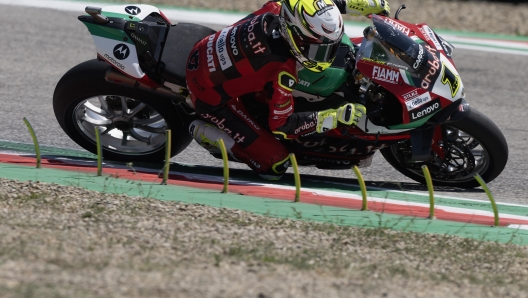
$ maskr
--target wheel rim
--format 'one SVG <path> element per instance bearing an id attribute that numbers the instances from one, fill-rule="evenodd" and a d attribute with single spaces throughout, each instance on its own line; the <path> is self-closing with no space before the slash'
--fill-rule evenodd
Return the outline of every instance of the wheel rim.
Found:
<path id="1" fill-rule="evenodd" d="M 140 101 L 127 97 L 112 95 L 102 95 L 83 100 L 75 107 L 73 115 L 76 127 L 87 139 L 96 144 L 95 128 L 99 129 L 101 137 L 101 143 L 104 149 L 117 152 L 121 154 L 138 155 L 146 154 L 158 150 L 166 144 L 165 132 L 169 127 L 161 114 L 150 106 Z"/>
<path id="2" fill-rule="evenodd" d="M 391 151 L 402 165 L 406 165 L 407 169 L 423 178 L 422 165 L 427 165 L 434 181 L 441 182 L 461 183 L 473 180 L 475 175 L 485 173 L 490 164 L 490 157 L 487 151 L 477 139 L 462 130 L 452 127 L 445 127 L 445 137 L 439 145 L 444 150 L 445 158 L 443 159 L 437 154 L 433 152 L 427 161 L 409 165 L 405 162 L 411 157 L 411 149 L 408 141 L 391 147 Z"/>

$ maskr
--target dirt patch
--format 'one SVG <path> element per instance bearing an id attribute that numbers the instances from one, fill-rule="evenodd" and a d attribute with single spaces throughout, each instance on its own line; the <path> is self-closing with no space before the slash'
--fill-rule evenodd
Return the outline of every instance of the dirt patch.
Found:
<path id="1" fill-rule="evenodd" d="M 525 247 L 428 234 L 399 233 L 384 229 L 360 229 L 333 225 L 263 217 L 246 212 L 137 197 L 97 193 L 79 188 L 34 182 L 22 182 L 0 179 L 0 297 L 229 297 L 454 297 L 505 297 L 521 297 L 526 295 L 526 280 L 528 276 L 528 253 Z"/>

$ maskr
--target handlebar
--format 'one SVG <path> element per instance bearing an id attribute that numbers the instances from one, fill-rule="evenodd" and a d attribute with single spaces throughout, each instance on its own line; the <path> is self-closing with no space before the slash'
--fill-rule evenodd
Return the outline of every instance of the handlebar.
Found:
<path id="1" fill-rule="evenodd" d="M 399 13 L 400 13 L 402 9 L 406 9 L 406 5 L 404 4 L 402 4 L 398 9 L 395 14 L 395 19 L 398 20 L 399 20 Z"/>

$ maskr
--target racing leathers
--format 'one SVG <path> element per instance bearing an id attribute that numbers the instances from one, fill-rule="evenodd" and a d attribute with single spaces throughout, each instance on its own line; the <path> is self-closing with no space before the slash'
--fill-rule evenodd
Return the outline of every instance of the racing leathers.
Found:
<path id="1" fill-rule="evenodd" d="M 195 109 L 200 118 L 210 123 L 195 121 L 190 128 L 190 133 L 204 147 L 215 145 L 219 134 L 208 135 L 204 133 L 213 123 L 224 135 L 229 136 L 227 149 L 233 158 L 246 164 L 265 178 L 278 179 L 289 167 L 289 152 L 278 139 L 290 139 L 314 133 L 317 125 L 317 112 L 294 112 L 294 104 L 292 92 L 297 82 L 297 62 L 290 52 L 289 48 L 279 33 L 278 15 L 280 11 L 280 1 L 269 1 L 260 9 L 233 25 L 203 39 L 195 45 L 188 58 L 186 71 L 187 83 Z M 268 128 L 262 127 L 246 109 L 239 97 L 253 93 L 263 96 L 269 109 Z M 338 6 L 343 14 L 345 9 L 343 5 Z"/>

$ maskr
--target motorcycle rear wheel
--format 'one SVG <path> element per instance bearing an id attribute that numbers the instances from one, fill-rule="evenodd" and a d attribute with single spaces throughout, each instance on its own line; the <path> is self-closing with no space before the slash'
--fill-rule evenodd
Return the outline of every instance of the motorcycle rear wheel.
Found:
<path id="1" fill-rule="evenodd" d="M 427 165 L 431 174 L 434 186 L 446 186 L 464 188 L 474 188 L 481 185 L 473 178 L 477 173 L 487 182 L 494 180 L 505 168 L 508 157 L 508 147 L 505 137 L 497 126 L 487 117 L 475 109 L 471 109 L 470 114 L 465 118 L 459 121 L 443 125 L 444 137 L 442 144 L 445 154 L 444 160 L 433 152 L 428 161 L 421 163 L 409 164 L 405 162 L 410 156 L 410 142 L 406 141 L 398 143 L 380 150 L 383 156 L 396 170 L 415 181 L 426 184 L 421 165 Z"/>
<path id="2" fill-rule="evenodd" d="M 166 130 L 172 129 L 171 156 L 175 156 L 186 148 L 192 140 L 186 127 L 182 124 L 170 99 L 143 91 L 107 82 L 104 77 L 109 65 L 97 60 L 89 60 L 74 67 L 65 74 L 56 86 L 53 99 L 53 105 L 56 118 L 63 129 L 70 138 L 83 148 L 95 154 L 97 154 L 95 130 L 96 126 L 101 134 L 101 141 L 103 152 L 103 157 L 108 160 L 128 162 L 132 161 L 145 162 L 156 162 L 165 160 Z"/>

